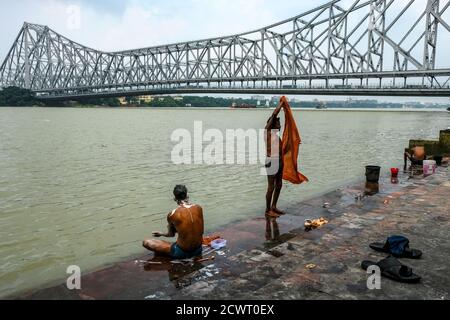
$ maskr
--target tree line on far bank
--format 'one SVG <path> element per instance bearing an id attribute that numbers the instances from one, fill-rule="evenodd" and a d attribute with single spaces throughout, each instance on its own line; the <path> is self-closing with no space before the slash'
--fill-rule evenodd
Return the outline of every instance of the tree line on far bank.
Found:
<path id="1" fill-rule="evenodd" d="M 28 106 L 43 105 L 43 103 L 38 100 L 33 92 L 29 90 L 16 87 L 8 87 L 0 91 L 0 106 Z"/>
<path id="2" fill-rule="evenodd" d="M 162 97 L 156 97 L 151 101 L 139 100 L 139 97 L 131 97 L 125 98 L 129 106 L 134 106 L 154 108 L 192 107 L 199 108 L 230 108 L 233 104 L 240 105 L 252 105 L 264 108 L 266 105 L 266 101 L 259 101 L 254 99 L 232 98 L 213 97 L 203 96 L 184 96 L 179 98 L 175 98 L 171 96 L 166 96 Z M 306 108 L 310 109 L 327 107 L 331 109 L 348 108 L 368 109 L 377 108 L 381 108 L 402 109 L 405 104 L 396 102 L 380 102 L 376 100 L 360 100 L 338 101 L 331 101 L 323 102 L 318 100 L 306 101 L 292 100 L 289 105 L 294 108 Z M 79 103 L 83 104 L 105 106 L 116 107 L 121 105 L 118 99 L 113 98 L 109 99 L 89 99 Z M 276 107 L 279 101 L 277 98 L 273 98 L 269 100 L 269 107 Z M 413 103 L 412 107 L 424 107 L 417 103 Z"/>
<path id="3" fill-rule="evenodd" d="M 56 102 L 47 104 L 37 98 L 35 94 L 29 90 L 16 87 L 8 87 L 0 90 L 0 107 L 44 106 L 58 106 L 62 107 L 67 106 L 94 106 L 117 107 L 123 106 L 118 98 L 86 98 L 74 101 L 60 103 Z M 151 101 L 139 100 L 139 97 L 129 97 L 125 99 L 130 106 L 135 106 L 157 108 L 186 107 L 186 106 L 202 108 L 203 107 L 221 107 L 225 108 L 230 107 L 233 103 L 240 104 L 250 104 L 257 105 L 258 101 L 250 99 L 230 99 L 217 97 L 208 97 L 186 96 L 181 99 L 176 99 L 170 96 L 156 97 Z"/>
<path id="4" fill-rule="evenodd" d="M 234 103 L 238 105 L 258 105 L 258 101 L 253 99 L 232 98 L 189 96 L 184 96 L 181 98 L 175 98 L 167 95 L 163 97 L 156 97 L 151 101 L 140 100 L 140 97 L 129 97 L 125 99 L 130 106 L 136 106 L 154 108 L 193 107 L 200 108 L 207 107 L 228 108 Z M 10 107 L 33 106 L 50 106 L 59 107 L 72 106 L 89 107 L 93 106 L 116 107 L 122 106 L 121 101 L 117 98 L 86 98 L 78 101 L 62 102 L 58 102 L 47 104 L 37 98 L 35 94 L 29 90 L 16 87 L 9 87 L 0 90 L 0 107 L 8 106 Z M 380 107 L 387 108 L 402 108 L 404 104 L 398 103 L 379 102 L 375 100 L 351 100 L 347 102 L 343 101 L 329 101 L 325 104 L 319 101 L 299 101 L 297 100 L 290 103 L 293 108 L 322 108 L 325 106 L 328 108 L 376 108 Z M 269 106 L 274 107 L 278 103 L 277 99 L 272 99 Z M 261 107 L 265 107 L 265 101 L 260 101 Z M 450 106 L 447 110 L 450 111 Z"/>
<path id="5" fill-rule="evenodd" d="M 130 104 L 139 104 L 140 106 L 158 108 L 183 107 L 208 108 L 212 107 L 221 108 L 226 108 L 231 107 L 234 103 L 238 105 L 258 105 L 258 101 L 253 99 L 231 98 L 211 97 L 203 96 L 205 97 L 195 96 L 184 96 L 181 98 L 176 98 L 169 96 L 164 97 L 156 97 L 151 101 L 137 101 L 136 98 L 131 98 Z"/>
<path id="6" fill-rule="evenodd" d="M 225 108 L 229 107 L 234 103 L 239 104 L 257 105 L 259 101 L 250 99 L 232 98 L 209 97 L 189 96 L 185 96 L 181 98 L 176 98 L 169 96 L 165 96 L 163 97 L 155 97 L 152 101 L 141 100 L 137 97 L 128 97 L 125 99 L 128 105 L 122 105 L 118 98 L 89 98 L 73 102 L 72 105 L 90 106 L 127 107 L 138 107 L 161 108 L 174 108 L 187 107 L 204 108 L 208 107 Z"/>

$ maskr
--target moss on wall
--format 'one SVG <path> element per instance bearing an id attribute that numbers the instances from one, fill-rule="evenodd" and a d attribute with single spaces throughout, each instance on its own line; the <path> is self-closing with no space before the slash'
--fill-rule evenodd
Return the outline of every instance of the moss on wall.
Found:
<path id="1" fill-rule="evenodd" d="M 440 137 L 439 141 L 429 140 L 410 140 L 409 147 L 410 149 L 416 146 L 424 146 L 426 154 L 431 156 L 432 155 L 450 155 L 450 130 L 444 130 L 440 132 Z"/>

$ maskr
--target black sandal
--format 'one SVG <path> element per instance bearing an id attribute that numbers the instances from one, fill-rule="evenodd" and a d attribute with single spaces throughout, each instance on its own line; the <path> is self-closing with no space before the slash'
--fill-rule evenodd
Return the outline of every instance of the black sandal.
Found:
<path id="1" fill-rule="evenodd" d="M 381 271 L 381 275 L 385 277 L 393 280 L 398 282 L 407 283 L 417 283 L 421 281 L 421 277 L 413 273 L 412 269 L 408 266 L 404 265 L 397 259 L 391 256 L 377 263 L 370 261 L 363 261 L 361 266 L 364 270 L 368 270 L 369 267 L 375 265 L 379 267 Z"/>

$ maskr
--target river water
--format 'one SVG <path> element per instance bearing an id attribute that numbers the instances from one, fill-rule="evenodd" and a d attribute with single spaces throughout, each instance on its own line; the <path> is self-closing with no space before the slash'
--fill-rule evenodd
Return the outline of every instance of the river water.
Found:
<path id="1" fill-rule="evenodd" d="M 171 160 L 172 147 L 171 136 L 175 129 L 183 128 L 193 131 L 195 121 L 203 121 L 204 130 L 214 128 L 224 131 L 231 128 L 258 129 L 264 126 L 272 111 L 266 110 L 127 109 L 0 108 L 0 298 L 65 279 L 67 265 L 77 265 L 86 271 L 144 252 L 141 247 L 142 239 L 150 237 L 152 230 L 165 230 L 167 213 L 174 207 L 171 192 L 175 184 L 187 184 L 192 200 L 204 207 L 207 230 L 212 231 L 216 228 L 232 221 L 264 214 L 266 178 L 260 175 L 260 165 L 174 165 Z M 312 182 L 299 186 L 287 185 L 282 193 L 281 208 L 335 188 L 346 182 L 363 177 L 365 165 L 373 164 L 382 165 L 385 175 L 390 167 L 401 165 L 403 151 L 411 138 L 437 139 L 440 130 L 450 127 L 450 114 L 442 112 L 350 112 L 329 111 L 294 111 L 304 141 L 300 151 L 300 169 Z"/>

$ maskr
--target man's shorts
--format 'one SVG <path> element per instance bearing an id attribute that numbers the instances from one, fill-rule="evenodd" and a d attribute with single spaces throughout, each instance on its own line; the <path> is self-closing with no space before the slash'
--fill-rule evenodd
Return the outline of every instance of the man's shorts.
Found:
<path id="1" fill-rule="evenodd" d="M 265 164 L 267 176 L 271 177 L 275 177 L 282 176 L 283 172 L 283 160 L 282 162 L 281 158 L 275 158 L 269 159 L 271 158 L 266 158 L 266 166 Z M 272 165 L 274 165 L 273 169 L 272 166 Z"/>
<path id="2" fill-rule="evenodd" d="M 179 260 L 185 259 L 189 259 L 195 257 L 201 256 L 203 251 L 203 247 L 201 246 L 193 251 L 187 252 L 180 248 L 177 243 L 174 243 L 171 247 L 171 249 L 170 256 L 175 259 L 181 259 Z"/>

